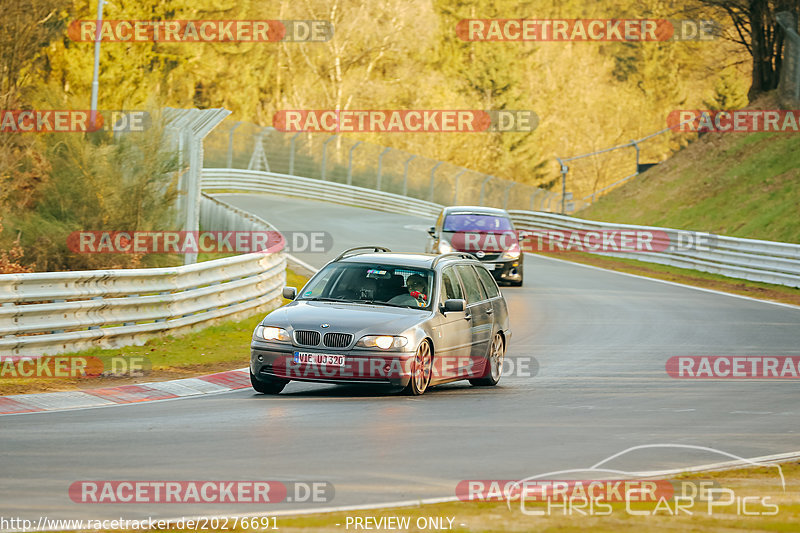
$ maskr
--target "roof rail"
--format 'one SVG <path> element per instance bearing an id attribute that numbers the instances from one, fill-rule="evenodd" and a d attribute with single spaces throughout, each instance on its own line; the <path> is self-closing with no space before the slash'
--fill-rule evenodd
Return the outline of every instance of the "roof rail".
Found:
<path id="1" fill-rule="evenodd" d="M 432 263 L 431 268 L 433 268 L 443 259 L 451 257 L 455 258 L 456 257 L 464 259 L 470 259 L 477 260 L 477 258 L 472 254 L 465 252 L 451 252 L 449 253 L 441 254 L 436 257 Z"/>
<path id="2" fill-rule="evenodd" d="M 362 246 L 348 249 L 342 252 L 334 261 L 337 261 L 344 258 L 349 255 L 358 255 L 350 252 L 355 252 L 361 250 L 370 250 L 374 252 L 391 252 L 391 250 L 387 248 L 379 246 Z"/>

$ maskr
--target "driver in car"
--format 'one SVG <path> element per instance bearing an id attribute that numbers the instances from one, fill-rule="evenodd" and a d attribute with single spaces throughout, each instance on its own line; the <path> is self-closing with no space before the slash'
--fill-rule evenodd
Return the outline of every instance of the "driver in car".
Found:
<path id="1" fill-rule="evenodd" d="M 427 284 L 423 276 L 416 274 L 411 274 L 406 281 L 406 286 L 408 290 L 408 294 L 401 294 L 390 299 L 388 303 L 424 307 L 428 306 L 428 296 L 425 292 Z"/>

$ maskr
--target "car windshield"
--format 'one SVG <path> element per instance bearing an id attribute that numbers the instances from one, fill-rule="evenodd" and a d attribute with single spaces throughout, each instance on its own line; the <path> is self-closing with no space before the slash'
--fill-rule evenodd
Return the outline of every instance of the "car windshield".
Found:
<path id="1" fill-rule="evenodd" d="M 511 222 L 506 217 L 492 215 L 480 214 L 460 213 L 462 214 L 452 214 L 446 217 L 444 224 L 443 231 L 450 232 L 500 232 L 512 230 Z"/>
<path id="2" fill-rule="evenodd" d="M 303 290 L 298 300 L 310 300 L 363 303 L 412 308 L 429 308 L 432 300 L 433 271 L 402 266 L 367 263 L 340 262 L 329 265 L 317 274 Z"/>

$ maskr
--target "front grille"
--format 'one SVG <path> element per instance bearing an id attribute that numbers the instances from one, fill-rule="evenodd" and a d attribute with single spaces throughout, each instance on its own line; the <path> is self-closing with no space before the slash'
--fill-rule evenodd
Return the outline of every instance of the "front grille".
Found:
<path id="1" fill-rule="evenodd" d="M 501 255 L 501 253 L 485 253 L 487 254 L 483 257 L 478 259 L 481 261 L 495 261 L 499 259 Z"/>
<path id="2" fill-rule="evenodd" d="M 308 346 L 317 346 L 320 341 L 320 333 L 316 331 L 306 330 L 295 330 L 295 339 L 298 344 Z"/>
<path id="3" fill-rule="evenodd" d="M 325 346 L 333 348 L 341 348 L 345 347 L 349 345 L 352 339 L 352 334 L 336 333 L 326 333 L 324 336 L 324 342 Z"/>

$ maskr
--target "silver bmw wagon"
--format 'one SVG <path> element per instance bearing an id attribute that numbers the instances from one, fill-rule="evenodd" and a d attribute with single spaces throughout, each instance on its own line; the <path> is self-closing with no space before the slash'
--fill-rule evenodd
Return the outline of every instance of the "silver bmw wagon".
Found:
<path id="1" fill-rule="evenodd" d="M 421 395 L 431 386 L 461 380 L 480 386 L 496 386 L 501 376 L 504 355 L 511 335 L 507 305 L 493 277 L 479 261 L 467 253 L 429 254 L 393 253 L 384 247 L 361 247 L 347 250 L 316 273 L 299 293 L 292 287 L 285 287 L 282 294 L 292 302 L 268 314 L 254 330 L 251 345 L 250 377 L 254 390 L 267 394 L 278 394 L 291 380 L 334 383 L 380 384 L 415 395 Z"/>

